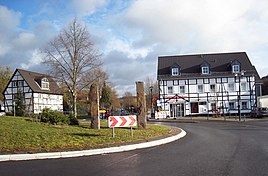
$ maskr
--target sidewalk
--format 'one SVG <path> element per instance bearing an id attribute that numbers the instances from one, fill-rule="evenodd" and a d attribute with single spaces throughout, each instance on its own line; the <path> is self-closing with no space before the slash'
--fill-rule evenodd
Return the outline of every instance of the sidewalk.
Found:
<path id="1" fill-rule="evenodd" d="M 100 149 L 85 150 L 81 151 L 60 152 L 45 153 L 27 154 L 18 154 L 0 155 L 0 162 L 3 161 L 17 161 L 24 160 L 49 159 L 64 158 L 77 157 L 94 155 L 111 153 L 128 151 L 138 149 L 146 148 L 160 145 L 172 142 L 181 138 L 185 136 L 186 132 L 182 129 L 178 128 L 182 131 L 180 133 L 173 136 L 162 139 L 137 144 L 125 145 L 117 147 L 104 148 Z"/>
<path id="2" fill-rule="evenodd" d="M 201 121 L 217 121 L 234 122 L 239 122 L 239 117 L 237 116 L 221 116 L 217 117 L 209 116 L 210 117 L 204 116 L 194 116 L 190 117 L 188 116 L 186 117 L 169 118 L 165 119 L 149 119 L 150 122 L 173 122 L 190 123 L 199 123 Z M 268 120 L 268 118 L 267 117 L 263 118 L 250 118 L 242 116 L 240 122 L 255 121 L 264 120 Z"/>

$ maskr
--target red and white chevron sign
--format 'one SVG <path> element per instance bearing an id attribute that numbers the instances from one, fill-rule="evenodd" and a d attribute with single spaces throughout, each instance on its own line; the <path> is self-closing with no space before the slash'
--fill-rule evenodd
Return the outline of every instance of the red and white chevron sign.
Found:
<path id="1" fill-rule="evenodd" d="M 132 115 L 128 116 L 109 116 L 108 120 L 108 124 L 109 128 L 120 127 L 132 127 L 137 125 L 137 120 L 136 115 Z"/>

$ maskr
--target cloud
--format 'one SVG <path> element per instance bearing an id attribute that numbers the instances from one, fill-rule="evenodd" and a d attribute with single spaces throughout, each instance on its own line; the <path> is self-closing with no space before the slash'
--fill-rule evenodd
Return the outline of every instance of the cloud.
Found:
<path id="1" fill-rule="evenodd" d="M 29 59 L 27 63 L 21 63 L 21 68 L 23 69 L 27 69 L 25 70 L 29 69 L 29 68 L 40 64 L 42 61 L 43 56 L 42 55 L 37 48 L 36 51 L 35 49 L 32 53 L 31 51 L 31 57 L 29 57 Z"/>
<path id="2" fill-rule="evenodd" d="M 76 16 L 87 25 L 93 42 L 103 55 L 104 67 L 108 73 L 111 81 L 118 89 L 119 95 L 123 95 L 125 91 L 130 91 L 135 95 L 135 82 L 145 80 L 149 75 L 151 79 L 156 79 L 157 65 L 157 57 L 160 55 L 167 55 L 242 51 L 246 51 L 253 64 L 255 65 L 261 76 L 266 76 L 268 67 L 264 64 L 267 60 L 268 36 L 268 2 L 264 0 L 202 0 L 198 1 L 194 0 L 189 0 L 185 1 L 181 0 L 120 0 L 116 1 L 106 0 L 83 0 L 79 1 L 71 0 L 67 3 L 52 0 L 47 3 L 41 3 L 39 7 L 39 14 L 28 14 L 23 10 L 19 12 L 0 5 L 0 20 L 1 24 L 0 33 L 0 58 L 1 64 L 8 64 L 12 63 L 12 67 L 20 67 L 37 70 L 41 68 L 40 64 L 40 55 L 37 54 L 37 49 L 42 47 L 51 39 L 58 34 L 58 31 L 67 25 L 67 21 Z"/>
<path id="3" fill-rule="evenodd" d="M 248 0 L 204 0 L 198 1 L 192 0 L 184 1 L 146 0 L 133 1 L 132 5 L 126 12 L 120 22 L 133 34 L 136 30 L 136 35 L 139 39 L 134 41 L 133 45 L 137 47 L 146 47 L 156 45 L 160 48 L 162 55 L 175 54 L 204 53 L 238 51 L 245 51 L 249 53 L 257 54 L 260 47 L 267 46 L 267 40 L 264 38 L 268 38 L 267 25 L 268 15 L 267 11 L 268 5 L 267 1 L 262 0 L 258 1 Z M 251 60 L 259 68 L 263 68 L 263 65 L 259 65 L 260 57 L 252 57 Z"/>
<path id="4" fill-rule="evenodd" d="M 0 5 L 0 22 L 1 26 L 0 30 L 0 34 L 5 34 L 3 33 L 7 32 L 11 30 L 14 30 L 19 25 L 20 21 L 21 14 L 22 13 L 11 10 L 10 11 L 7 7 Z M 1 37 L 5 36 L 6 35 L 1 35 Z"/>
<path id="5" fill-rule="evenodd" d="M 82 0 L 76 1 L 78 0 L 72 0 L 69 5 L 69 8 L 74 9 L 77 15 L 80 16 L 89 16 L 93 14 L 98 9 L 107 4 L 107 0 Z"/>
<path id="6" fill-rule="evenodd" d="M 18 68 L 22 68 L 26 69 L 39 65 L 41 61 L 37 54 L 38 49 L 45 45 L 57 32 L 53 24 L 47 21 L 41 21 L 33 26 L 33 29 L 29 29 L 27 30 L 20 28 L 21 18 L 21 12 L 16 12 L 3 6 L 0 6 L 0 21 L 1 25 L 0 32 L 0 60 L 2 65 L 8 65 L 12 67 L 12 69 Z"/>

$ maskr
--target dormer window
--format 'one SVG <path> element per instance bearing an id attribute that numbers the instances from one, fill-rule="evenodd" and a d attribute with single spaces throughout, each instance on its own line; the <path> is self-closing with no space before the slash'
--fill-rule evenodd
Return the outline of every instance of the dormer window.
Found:
<path id="1" fill-rule="evenodd" d="M 209 74 L 210 72 L 210 66 L 205 60 L 201 65 L 201 70 L 202 74 Z"/>
<path id="2" fill-rule="evenodd" d="M 180 68 L 175 62 L 171 67 L 171 74 L 172 76 L 176 76 L 180 75 Z"/>
<path id="3" fill-rule="evenodd" d="M 179 74 L 179 68 L 172 68 L 172 76 L 178 76 Z"/>
<path id="4" fill-rule="evenodd" d="M 209 74 L 209 67 L 208 66 L 204 66 L 203 68 L 202 66 L 202 74 Z"/>
<path id="5" fill-rule="evenodd" d="M 240 66 L 240 61 L 239 63 L 236 59 L 235 61 L 233 61 L 231 65 L 232 67 L 232 73 L 239 73 L 241 71 Z"/>
<path id="6" fill-rule="evenodd" d="M 47 78 L 43 78 L 41 81 L 41 88 L 44 89 L 49 89 L 49 82 Z"/>
<path id="7" fill-rule="evenodd" d="M 239 73 L 240 71 L 240 65 L 233 65 L 232 68 L 232 72 L 235 73 Z"/>

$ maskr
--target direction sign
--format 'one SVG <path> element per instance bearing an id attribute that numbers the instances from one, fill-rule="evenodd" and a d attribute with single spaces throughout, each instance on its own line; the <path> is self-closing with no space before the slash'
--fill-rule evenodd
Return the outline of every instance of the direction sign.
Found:
<path id="1" fill-rule="evenodd" d="M 132 115 L 128 116 L 109 116 L 108 120 L 108 124 L 109 128 L 120 127 L 132 127 L 137 125 L 137 120 L 136 115 Z"/>

